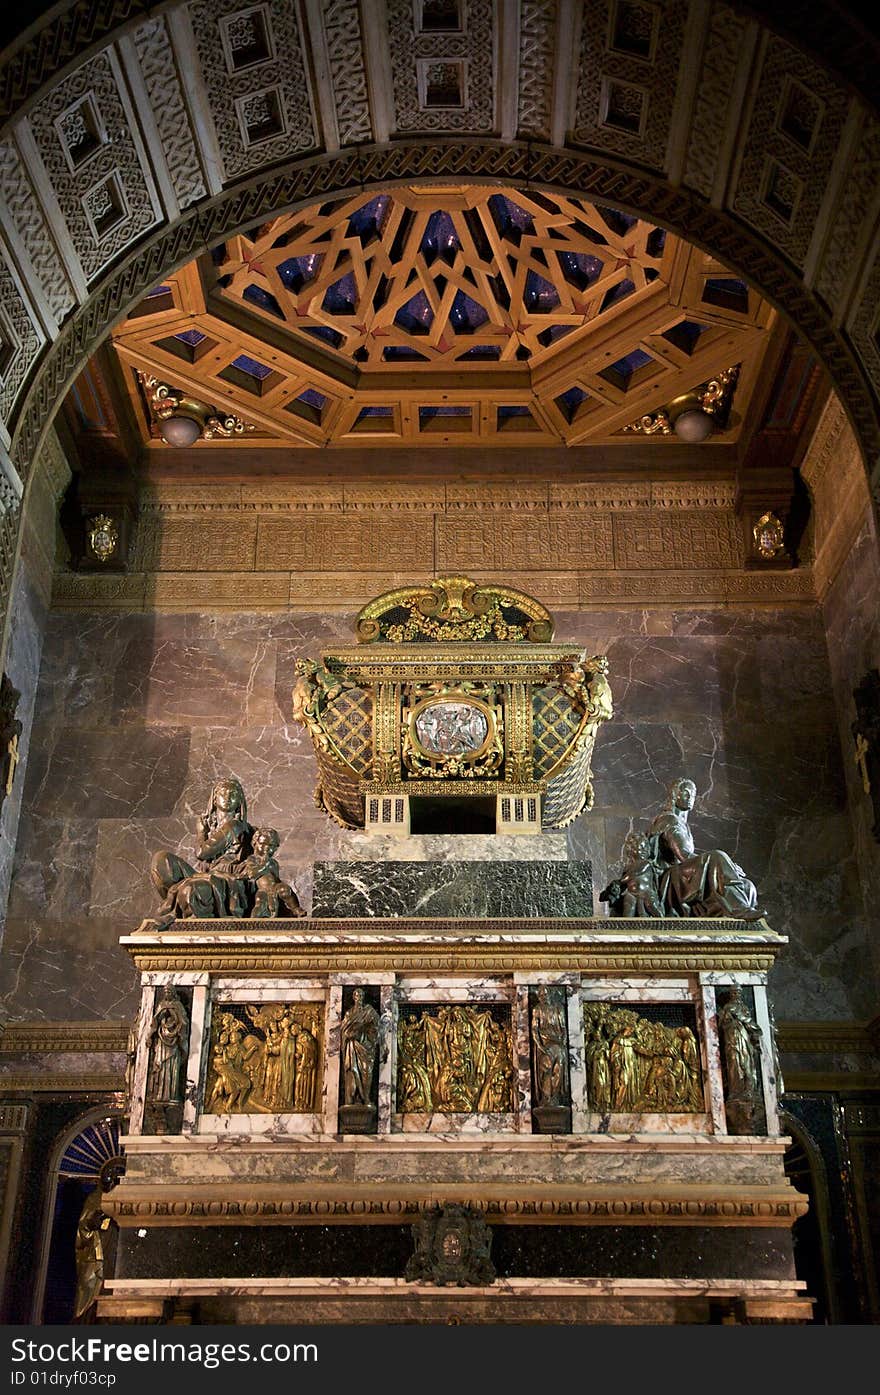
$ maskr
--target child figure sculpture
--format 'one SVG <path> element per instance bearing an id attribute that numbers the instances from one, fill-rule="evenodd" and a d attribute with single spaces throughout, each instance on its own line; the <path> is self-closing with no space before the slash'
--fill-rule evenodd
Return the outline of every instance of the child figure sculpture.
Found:
<path id="1" fill-rule="evenodd" d="M 628 834 L 623 847 L 623 869 L 618 877 L 600 894 L 600 900 L 612 902 L 612 914 L 623 917 L 663 917 L 664 911 L 658 897 L 658 868 L 652 857 L 651 841 L 646 835 L 636 832 Z"/>
<path id="2" fill-rule="evenodd" d="M 280 916 L 303 917 L 305 913 L 293 888 L 280 879 L 278 864 L 274 856 L 280 843 L 280 836 L 274 828 L 259 828 L 254 831 L 252 839 L 253 854 L 240 865 L 240 873 L 254 886 L 254 900 L 250 918 L 274 918 Z"/>

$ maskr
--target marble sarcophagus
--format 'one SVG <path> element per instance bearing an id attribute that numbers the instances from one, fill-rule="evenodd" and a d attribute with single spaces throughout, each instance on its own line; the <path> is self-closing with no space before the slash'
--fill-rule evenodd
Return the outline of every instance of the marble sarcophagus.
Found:
<path id="1" fill-rule="evenodd" d="M 168 1315 L 170 1303 L 196 1305 L 200 1320 L 414 1321 L 620 1321 L 803 1320 L 811 1308 L 792 1270 L 791 1226 L 807 1205 L 785 1178 L 777 1117 L 777 1074 L 765 978 L 784 942 L 763 920 L 728 917 L 631 919 L 580 915 L 381 916 L 394 865 L 359 863 L 360 902 L 339 896 L 345 867 L 318 867 L 314 915 L 303 919 L 186 919 L 123 939 L 142 976 L 143 998 L 134 1052 L 126 1174 L 102 1204 L 119 1229 L 116 1271 L 98 1298 L 98 1317 Z M 469 876 L 485 901 L 487 883 L 515 875 L 521 864 L 473 863 Z M 589 903 L 589 864 L 563 867 L 570 912 L 579 909 L 570 882 L 581 876 Z M 436 868 L 419 864 L 422 882 Z"/>

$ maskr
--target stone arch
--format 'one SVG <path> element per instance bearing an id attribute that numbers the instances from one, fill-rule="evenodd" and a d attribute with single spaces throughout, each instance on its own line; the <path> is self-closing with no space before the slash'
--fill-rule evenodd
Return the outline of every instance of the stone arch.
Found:
<path id="1" fill-rule="evenodd" d="M 89 1128 L 114 1120 L 121 1127 L 123 1118 L 117 1106 L 110 1103 L 82 1109 L 57 1135 L 52 1145 L 48 1166 L 45 1172 L 46 1184 L 35 1245 L 36 1258 L 34 1291 L 32 1299 L 31 1320 L 38 1325 L 42 1322 L 52 1244 L 55 1233 L 55 1210 L 57 1191 L 62 1178 L 62 1161 L 69 1148 L 88 1133 Z"/>

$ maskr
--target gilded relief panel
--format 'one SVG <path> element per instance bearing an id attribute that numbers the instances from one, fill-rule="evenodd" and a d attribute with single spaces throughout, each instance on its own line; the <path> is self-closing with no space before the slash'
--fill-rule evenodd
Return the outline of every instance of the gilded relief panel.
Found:
<path id="1" fill-rule="evenodd" d="M 397 1108 L 400 1113 L 505 1113 L 513 1110 L 512 1078 L 513 1074 L 510 1010 L 505 1006 L 478 1007 L 462 1004 L 444 1004 L 436 1006 L 402 1009 L 398 1025 Z"/>
<path id="2" fill-rule="evenodd" d="M 585 1060 L 588 1106 L 593 1113 L 702 1113 L 705 1107 L 700 1059 L 693 1009 L 663 1008 L 636 1010 L 607 1003 L 584 1003 Z"/>
<path id="3" fill-rule="evenodd" d="M 221 1114 L 316 1113 L 320 1108 L 324 1049 L 323 1036 L 324 1002 L 283 1003 L 231 1004 L 215 1007 L 211 1032 L 210 1060 L 204 1098 L 204 1112 Z"/>

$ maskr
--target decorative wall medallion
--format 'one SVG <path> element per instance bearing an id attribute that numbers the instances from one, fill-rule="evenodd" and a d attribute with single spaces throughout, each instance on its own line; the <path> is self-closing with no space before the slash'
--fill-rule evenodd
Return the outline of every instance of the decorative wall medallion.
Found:
<path id="1" fill-rule="evenodd" d="M 427 702 L 413 717 L 414 735 L 422 750 L 430 756 L 473 756 L 483 747 L 489 736 L 489 721 L 484 709 L 472 702 L 440 699 Z"/>
<path id="2" fill-rule="evenodd" d="M 784 531 L 782 523 L 776 514 L 772 512 L 765 512 L 757 521 L 752 530 L 756 551 L 763 560 L 774 560 L 784 552 Z"/>
<path id="3" fill-rule="evenodd" d="M 488 1285 L 494 1281 L 497 1272 L 490 1258 L 491 1233 L 482 1214 L 475 1209 L 451 1204 L 436 1207 L 422 1216 L 413 1226 L 414 1253 L 408 1262 L 405 1277 L 408 1282 L 424 1282 L 444 1286 Z"/>
<path id="4" fill-rule="evenodd" d="M 89 548 L 99 562 L 106 562 L 113 557 L 117 550 L 119 542 L 119 530 L 112 518 L 105 514 L 100 514 L 91 518 L 88 536 Z"/>

